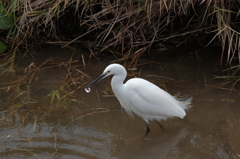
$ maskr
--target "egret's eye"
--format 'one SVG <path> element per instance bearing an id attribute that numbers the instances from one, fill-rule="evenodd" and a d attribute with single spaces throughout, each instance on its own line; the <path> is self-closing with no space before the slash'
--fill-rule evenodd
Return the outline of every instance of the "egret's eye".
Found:
<path id="1" fill-rule="evenodd" d="M 107 71 L 106 74 L 110 73 L 110 71 Z"/>

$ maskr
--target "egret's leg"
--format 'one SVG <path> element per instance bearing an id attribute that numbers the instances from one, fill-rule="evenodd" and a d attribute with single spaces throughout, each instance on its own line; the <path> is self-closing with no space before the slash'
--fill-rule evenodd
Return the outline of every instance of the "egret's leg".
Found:
<path id="1" fill-rule="evenodd" d="M 155 121 L 163 131 L 164 131 L 164 129 L 163 125 L 159 124 L 161 123 L 157 121 Z"/>
<path id="2" fill-rule="evenodd" d="M 146 126 L 147 130 L 146 128 L 145 138 L 147 136 L 150 131 L 150 124 L 146 122 Z"/>

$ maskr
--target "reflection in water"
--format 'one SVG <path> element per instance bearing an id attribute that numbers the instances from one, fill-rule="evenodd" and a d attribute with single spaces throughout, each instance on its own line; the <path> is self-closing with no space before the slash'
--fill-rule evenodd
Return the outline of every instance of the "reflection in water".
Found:
<path id="1" fill-rule="evenodd" d="M 169 153 L 173 152 L 175 157 L 177 157 L 179 154 L 179 149 L 177 146 L 177 145 L 187 133 L 187 130 L 185 129 L 181 129 L 173 134 L 171 133 L 173 132 L 167 132 L 160 136 L 161 135 L 156 136 L 150 140 L 149 141 L 143 140 L 142 139 L 142 143 L 136 147 L 136 145 L 135 143 L 131 143 L 130 145 L 125 146 L 123 150 L 121 151 L 120 158 L 125 159 L 131 158 L 132 159 L 147 159 L 145 158 L 152 159 L 159 158 L 159 159 L 168 157 L 168 158 L 172 155 Z"/>
<path id="2" fill-rule="evenodd" d="M 122 114 L 119 110 L 118 112 L 111 112 L 94 116 L 90 116 L 85 118 L 80 121 L 76 121 L 68 124 L 52 125 L 52 126 L 46 123 L 42 123 L 36 126 L 29 124 L 24 127 L 19 135 L 13 132 L 17 132 L 18 128 L 12 129 L 12 132 L 5 129 L 3 132 L 11 135 L 7 140 L 6 144 L 3 148 L 5 152 L 1 152 L 3 154 L 7 153 L 9 158 L 21 158 L 22 155 L 25 158 L 36 156 L 43 158 L 50 156 L 54 156 L 56 158 L 80 157 L 85 158 L 118 158 L 119 155 L 122 158 L 145 158 L 147 154 L 148 158 L 154 158 L 157 156 L 163 156 L 173 149 L 177 144 L 187 133 L 186 129 L 179 130 L 179 132 L 163 133 L 160 129 L 156 129 L 156 134 L 152 135 L 150 140 L 143 140 L 144 134 L 144 125 L 142 128 L 142 134 L 140 129 L 134 132 L 129 129 L 123 129 L 123 127 L 135 127 L 133 122 L 142 122 L 141 119 L 130 123 L 126 120 L 123 119 L 128 117 Z M 36 134 L 32 133 L 37 130 Z M 134 133 L 130 135 L 128 133 Z"/>
<path id="3" fill-rule="evenodd" d="M 145 159 L 166 158 L 197 158 L 200 156 L 206 158 L 236 158 L 237 154 L 229 144 L 227 144 L 227 138 L 220 132 L 216 134 L 215 130 L 208 130 L 202 131 L 202 127 L 201 127 L 195 123 L 188 123 L 188 120 L 181 124 L 181 120 L 174 120 L 166 121 L 165 132 L 160 129 L 157 124 L 152 123 L 153 130 L 149 135 L 149 140 L 144 140 L 145 127 L 144 123 L 140 118 L 136 117 L 132 119 L 120 111 L 111 111 L 109 112 L 96 114 L 75 120 L 59 123 L 51 120 L 47 123 L 40 123 L 35 125 L 28 123 L 19 133 L 19 127 L 11 128 L 13 127 L 4 128 L 1 132 L 1 143 L 6 143 L 2 147 L 1 157 L 12 158 L 31 158 L 35 157 L 44 158 L 49 158 L 50 156 L 54 158 L 112 158 L 120 158 L 124 159 L 131 158 Z M 10 135 L 7 139 L 6 135 Z M 177 124 L 174 122 L 180 122 Z"/>

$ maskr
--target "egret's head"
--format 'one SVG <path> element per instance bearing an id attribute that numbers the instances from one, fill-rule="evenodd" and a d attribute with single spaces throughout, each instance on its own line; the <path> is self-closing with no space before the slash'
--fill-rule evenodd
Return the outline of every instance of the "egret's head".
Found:
<path id="1" fill-rule="evenodd" d="M 105 77 L 104 78 L 111 75 L 120 75 L 125 73 L 126 71 L 124 67 L 122 65 L 118 64 L 109 64 L 111 65 L 107 66 L 103 72 L 104 75 L 105 73 Z"/>
<path id="2" fill-rule="evenodd" d="M 126 70 L 125 69 L 122 65 L 116 64 L 112 64 L 108 66 L 107 66 L 101 75 L 92 82 L 88 87 L 90 87 L 96 83 L 100 80 L 107 77 L 111 75 L 115 75 L 126 74 Z"/>

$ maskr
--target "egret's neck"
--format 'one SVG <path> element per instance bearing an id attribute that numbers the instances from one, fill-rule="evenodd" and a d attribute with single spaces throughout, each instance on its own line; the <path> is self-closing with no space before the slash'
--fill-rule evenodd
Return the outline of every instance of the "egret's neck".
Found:
<path id="1" fill-rule="evenodd" d="M 113 91 L 115 95 L 119 101 L 121 105 L 126 111 L 129 115 L 132 115 L 130 105 L 127 97 L 127 93 L 126 90 L 127 92 L 125 85 L 123 83 L 126 77 L 127 73 L 125 69 L 124 68 L 120 70 L 119 71 L 119 72 L 112 77 L 111 84 Z"/>
<path id="2" fill-rule="evenodd" d="M 126 77 L 126 74 L 122 74 L 118 75 L 115 75 L 112 77 L 111 84 L 113 91 L 114 92 L 116 96 L 121 95 L 123 92 L 123 83 Z"/>

